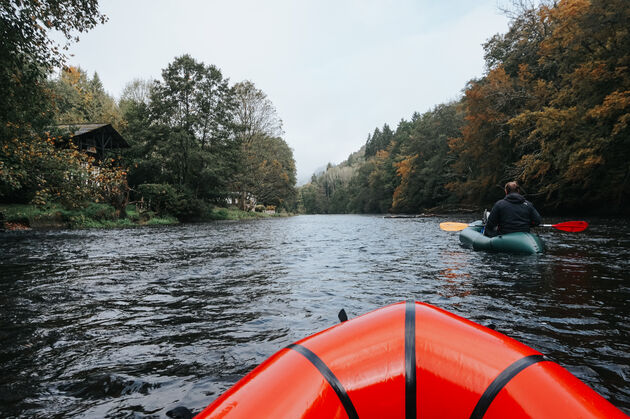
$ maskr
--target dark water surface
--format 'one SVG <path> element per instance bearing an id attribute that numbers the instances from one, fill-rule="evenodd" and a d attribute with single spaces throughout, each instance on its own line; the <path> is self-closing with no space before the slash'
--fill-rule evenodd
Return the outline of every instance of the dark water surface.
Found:
<path id="1" fill-rule="evenodd" d="M 459 247 L 457 234 L 444 232 L 437 227 L 440 221 L 472 221 L 470 216 L 418 219 L 386 219 L 368 216 L 301 216 L 248 222 L 227 222 L 138 229 L 0 233 L 0 417 L 165 417 L 165 411 L 182 404 L 197 412 L 259 363 L 288 344 L 337 323 L 337 313 L 342 307 L 353 317 L 394 302 L 413 299 L 436 305 L 482 324 L 494 324 L 497 330 L 530 345 L 564 366 L 625 412 L 630 412 L 630 222 L 590 218 L 591 226 L 585 233 L 564 233 L 548 229 L 540 232 L 549 249 L 543 256 L 514 256 L 476 252 Z"/>

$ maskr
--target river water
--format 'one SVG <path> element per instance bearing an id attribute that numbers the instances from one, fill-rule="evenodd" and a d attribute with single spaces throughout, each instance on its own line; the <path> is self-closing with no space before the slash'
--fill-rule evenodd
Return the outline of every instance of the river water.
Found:
<path id="1" fill-rule="evenodd" d="M 610 219 L 586 219 L 592 224 L 584 233 L 565 233 L 551 229 L 539 230 L 549 249 L 542 256 L 515 256 L 477 252 L 459 246 L 457 234 L 439 230 L 441 221 L 472 221 L 469 215 L 415 219 L 385 219 L 379 216 L 315 216 L 114 230 L 0 232 L 0 417 L 165 417 L 165 412 L 181 404 L 197 412 L 251 369 L 284 346 L 337 323 L 337 312 L 343 307 L 351 318 L 391 303 L 412 299 L 430 303 L 482 324 L 490 326 L 537 349 L 572 372 L 625 412 L 630 413 L 630 221 Z"/>

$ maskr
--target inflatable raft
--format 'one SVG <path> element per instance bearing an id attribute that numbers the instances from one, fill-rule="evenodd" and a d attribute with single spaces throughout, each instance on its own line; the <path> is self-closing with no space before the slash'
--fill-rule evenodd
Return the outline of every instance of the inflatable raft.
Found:
<path id="1" fill-rule="evenodd" d="M 522 418 L 622 418 L 626 415 L 562 367 L 546 358 L 539 352 L 506 336 L 438 308 L 422 303 L 404 302 L 385 307 L 335 326 L 290 345 L 276 353 L 233 386 L 199 414 L 198 418 Z"/>
<path id="2" fill-rule="evenodd" d="M 473 223 L 467 228 L 461 231 L 459 237 L 461 242 L 464 246 L 473 248 L 475 250 L 480 250 L 502 252 L 531 254 L 542 253 L 544 250 L 544 244 L 542 240 L 538 235 L 531 233 L 520 232 L 501 235 L 492 238 L 483 235 L 482 232 L 483 225 L 482 221 L 478 220 Z"/>

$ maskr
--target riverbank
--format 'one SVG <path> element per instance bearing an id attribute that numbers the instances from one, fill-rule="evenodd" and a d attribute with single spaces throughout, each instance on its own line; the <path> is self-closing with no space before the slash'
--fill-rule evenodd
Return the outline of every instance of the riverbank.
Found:
<path id="1" fill-rule="evenodd" d="M 127 206 L 124 217 L 118 217 L 115 210 L 111 205 L 92 203 L 84 208 L 76 209 L 66 209 L 59 205 L 51 205 L 44 207 L 40 207 L 32 205 L 14 204 L 0 204 L 0 230 L 59 229 L 117 228 L 157 225 L 172 225 L 181 223 L 177 218 L 169 215 L 159 215 L 151 211 L 139 211 L 134 204 Z M 277 216 L 286 216 L 290 214 L 270 214 L 242 211 L 236 208 L 227 208 L 213 207 L 199 221 L 230 220 L 236 220 L 265 218 Z"/>

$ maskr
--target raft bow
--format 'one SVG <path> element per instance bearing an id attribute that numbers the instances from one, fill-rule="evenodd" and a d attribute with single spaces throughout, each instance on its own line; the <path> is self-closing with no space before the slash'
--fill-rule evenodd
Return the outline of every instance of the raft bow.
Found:
<path id="1" fill-rule="evenodd" d="M 414 302 L 405 302 L 391 305 L 342 323 L 283 348 L 234 385 L 199 414 L 198 418 L 399 418 L 434 417 L 465 418 L 551 418 L 566 417 L 597 418 L 621 418 L 627 416 L 565 369 L 544 357 L 541 353 L 509 337 L 431 305 Z"/>

